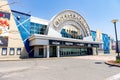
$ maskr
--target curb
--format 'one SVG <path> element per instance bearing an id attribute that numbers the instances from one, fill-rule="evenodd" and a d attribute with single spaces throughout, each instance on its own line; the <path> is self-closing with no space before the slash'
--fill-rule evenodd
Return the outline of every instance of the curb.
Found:
<path id="1" fill-rule="evenodd" d="M 117 64 L 112 63 L 108 61 L 106 61 L 105 64 L 112 66 L 120 67 L 120 63 L 119 65 Z"/>
<path id="2" fill-rule="evenodd" d="M 9 61 L 26 61 L 39 60 L 50 60 L 61 59 L 59 58 L 26 58 L 22 59 L 18 58 L 19 59 L 0 59 L 0 62 Z"/>

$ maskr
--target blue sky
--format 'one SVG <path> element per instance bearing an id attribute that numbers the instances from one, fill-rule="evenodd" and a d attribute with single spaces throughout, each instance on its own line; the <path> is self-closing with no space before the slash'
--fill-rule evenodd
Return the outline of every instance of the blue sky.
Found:
<path id="1" fill-rule="evenodd" d="M 68 9 L 78 12 L 81 16 L 82 15 L 87 22 L 91 30 L 95 30 L 98 29 L 102 32 L 113 36 L 113 37 L 115 36 L 114 33 L 114 27 L 111 21 L 112 19 L 116 19 L 120 20 L 120 4 L 120 0 L 8 0 L 9 2 L 10 3 L 15 1 L 17 2 L 16 4 L 12 4 L 10 5 L 13 10 L 15 10 L 27 13 L 32 15 L 33 16 L 41 18 L 48 20 L 50 20 L 53 16 L 62 11 Z M 118 37 L 120 41 L 120 21 L 117 23 L 117 27 Z"/>

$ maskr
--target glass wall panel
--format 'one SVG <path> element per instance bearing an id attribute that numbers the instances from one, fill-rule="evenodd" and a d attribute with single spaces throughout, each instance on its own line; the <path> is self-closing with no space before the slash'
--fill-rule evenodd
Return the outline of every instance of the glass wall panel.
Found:
<path id="1" fill-rule="evenodd" d="M 84 47 L 86 48 L 82 47 L 73 47 L 69 46 L 71 47 L 67 46 L 69 47 L 60 47 L 60 54 L 61 58 L 63 56 L 75 56 L 84 55 L 88 55 L 89 54 L 87 49 L 89 48 Z"/>
<path id="2" fill-rule="evenodd" d="M 45 25 L 40 24 L 31 22 L 30 32 L 31 36 L 33 34 L 44 34 L 46 30 L 47 26 Z"/>
<path id="3" fill-rule="evenodd" d="M 21 53 L 21 48 L 17 48 L 17 55 L 20 55 Z"/>
<path id="4" fill-rule="evenodd" d="M 8 54 L 13 55 L 14 55 L 15 51 L 14 48 L 10 48 L 10 53 Z"/>
<path id="5" fill-rule="evenodd" d="M 72 25 L 65 25 L 61 31 L 62 37 L 70 38 L 79 39 L 83 39 L 82 33 L 79 29 Z"/>
<path id="6" fill-rule="evenodd" d="M 7 48 L 2 48 L 2 53 L 0 54 L 4 55 L 7 55 Z"/>

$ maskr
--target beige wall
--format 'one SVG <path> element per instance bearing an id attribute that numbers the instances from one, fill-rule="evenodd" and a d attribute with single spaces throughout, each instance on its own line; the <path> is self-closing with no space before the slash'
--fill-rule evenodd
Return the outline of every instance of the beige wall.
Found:
<path id="1" fill-rule="evenodd" d="M 10 9 L 9 5 L 6 5 L 4 4 L 8 4 L 7 0 L 1 0 L 0 2 L 0 6 L 1 6 L 3 7 L 0 7 L 0 11 L 7 12 L 11 13 L 10 16 L 10 25 L 8 39 L 7 54 L 8 55 L 3 55 L 5 56 L 1 55 L 2 49 L 4 47 L 0 46 L 0 58 L 6 58 L 11 57 L 9 58 L 13 57 L 12 58 L 16 57 L 20 57 L 20 56 L 24 57 L 28 57 L 28 53 L 26 51 L 24 47 L 24 44 L 21 37 L 16 24 L 14 20 L 14 18 L 12 14 Z M 15 50 L 15 55 L 9 55 L 10 49 L 10 48 L 14 48 Z M 17 52 L 17 48 L 21 48 L 22 52 L 21 50 L 21 55 L 17 55 L 17 54 L 16 50 Z M 6 6 L 2 6 L 2 5 L 5 5 Z"/>
<path id="2" fill-rule="evenodd" d="M 34 57 L 45 57 L 46 53 L 46 47 L 44 46 L 35 46 L 34 49 Z M 42 54 L 44 55 L 39 55 L 39 48 L 42 48 L 43 49 L 43 53 Z"/>

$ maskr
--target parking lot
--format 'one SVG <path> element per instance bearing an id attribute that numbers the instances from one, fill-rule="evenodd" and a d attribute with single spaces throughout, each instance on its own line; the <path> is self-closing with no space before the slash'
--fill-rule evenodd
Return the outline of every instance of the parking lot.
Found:
<path id="1" fill-rule="evenodd" d="M 59 58 L 41 59 L 29 59 L 17 61 L 1 61 L 0 64 L 0 80 L 106 80 L 111 77 L 120 73 L 120 68 L 118 67 L 110 66 L 105 64 L 104 62 L 107 60 L 115 59 L 115 55 L 105 55 L 103 56 L 87 56 L 67 57 Z"/>

